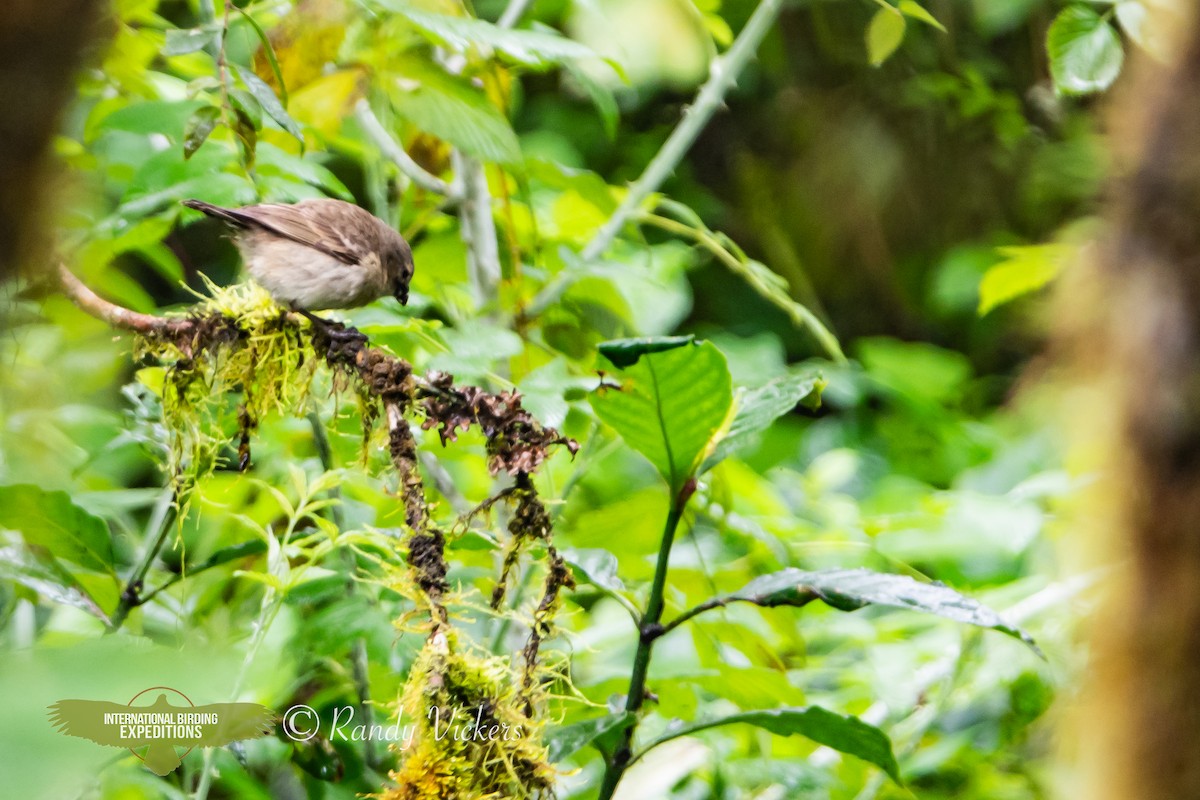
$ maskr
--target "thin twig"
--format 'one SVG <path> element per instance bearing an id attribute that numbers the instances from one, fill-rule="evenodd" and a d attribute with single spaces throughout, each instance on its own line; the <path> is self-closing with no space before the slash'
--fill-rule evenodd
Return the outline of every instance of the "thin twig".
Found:
<path id="1" fill-rule="evenodd" d="M 726 93 L 734 85 L 739 74 L 750 60 L 781 9 L 782 0 L 762 0 L 728 51 L 712 60 L 707 81 L 700 89 L 693 104 L 686 111 L 684 119 L 673 131 L 638 179 L 630 188 L 622 202 L 583 250 L 582 256 L 585 261 L 594 260 L 606 251 L 629 219 L 640 207 L 643 201 L 658 189 L 678 166 L 710 119 L 723 104 Z"/>
<path id="2" fill-rule="evenodd" d="M 504 11 L 496 23 L 498 27 L 505 28 L 512 28 L 516 26 L 524 14 L 532 4 L 532 0 L 510 0 Z"/>
<path id="3" fill-rule="evenodd" d="M 164 544 L 171 527 L 171 509 L 175 506 L 178 499 L 174 491 L 167 488 L 156 505 L 147 528 L 147 536 L 154 536 L 153 540 L 146 548 L 138 565 L 127 579 L 116 609 L 111 618 L 107 633 L 114 633 L 122 627 L 132 609 L 142 605 L 146 599 L 142 597 L 145 577 Z"/>
<path id="4" fill-rule="evenodd" d="M 774 296 L 743 260 L 729 250 L 707 230 L 702 230 L 670 218 L 648 212 L 639 216 L 639 220 L 693 241 L 704 248 L 733 273 L 744 280 L 763 298 L 786 313 L 794 324 L 808 331 L 834 361 L 845 363 L 847 359 L 837 338 L 809 308 L 789 298 L 784 302 Z"/>
<path id="5" fill-rule="evenodd" d="M 387 158 L 395 164 L 403 175 L 423 189 L 446 198 L 450 202 L 455 203 L 463 201 L 464 193 L 461 176 L 456 176 L 453 182 L 448 182 L 423 169 L 386 130 L 371 108 L 367 100 L 363 99 L 358 102 L 355 108 L 355 116 L 367 137 L 380 151 Z"/>

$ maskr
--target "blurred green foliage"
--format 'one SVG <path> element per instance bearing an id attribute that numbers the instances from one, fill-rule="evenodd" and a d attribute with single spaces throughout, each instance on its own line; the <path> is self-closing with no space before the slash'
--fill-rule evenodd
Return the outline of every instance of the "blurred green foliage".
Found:
<path id="1" fill-rule="evenodd" d="M 376 344 L 464 383 L 521 392 L 526 409 L 582 443 L 577 457 L 558 451 L 536 479 L 575 577 L 543 660 L 561 673 L 546 713 L 562 798 L 595 797 L 610 747 L 629 723 L 620 713 L 639 636 L 628 611 L 646 607 L 665 517 L 689 477 L 698 483 L 682 517 L 663 598 L 669 618 L 770 572 L 860 567 L 938 581 L 1004 611 L 1039 640 L 1045 661 L 1014 640 L 907 611 L 768 608 L 738 603 L 700 615 L 656 643 L 638 742 L 670 739 L 676 724 L 808 706 L 857 717 L 887 733 L 906 785 L 921 798 L 1036 798 L 1048 795 L 1052 703 L 1078 657 L 1054 534 L 1074 486 L 1041 396 L 1013 397 L 1015 378 L 1042 335 L 1038 289 L 1054 278 L 1075 244 L 1074 225 L 1093 214 L 1107 162 L 1092 105 L 1069 96 L 1117 81 L 1123 46 L 1155 47 L 1131 3 L 822 0 L 789 4 L 690 154 L 600 258 L 580 254 L 685 113 L 696 89 L 756 6 L 748 0 L 535 0 L 513 30 L 497 26 L 504 2 L 113 0 L 106 29 L 55 145 L 62 169 L 56 241 L 69 266 L 105 297 L 142 312 L 177 310 L 239 277 L 236 253 L 217 226 L 178 204 L 189 196 L 224 205 L 330 196 L 357 201 L 411 238 L 417 268 L 409 307 L 383 302 L 345 315 Z M 380 432 L 364 427 L 358 400 L 319 368 L 303 404 L 258 420 L 249 472 L 236 472 L 237 429 L 225 412 L 210 421 L 223 466 L 203 479 L 178 520 L 163 471 L 174 434 L 163 422 L 161 365 L 133 362 L 131 342 L 54 295 L 33 301 L 15 285 L 6 300 L 0 395 L 0 700 L 0 777 L 13 797 L 194 797 L 206 762 L 199 750 L 161 781 L 134 759 L 53 734 L 43 709 L 62 697 L 120 698 L 165 683 L 215 701 L 233 694 L 280 709 L 304 702 L 328 720 L 340 705 L 389 715 L 424 639 L 395 556 L 405 518 Z M 771 736 L 771 723 L 716 727 L 653 749 L 631 769 L 620 798 L 910 797 L 876 767 L 799 736 Z M 538 597 L 547 547 L 535 542 L 500 615 L 485 611 L 506 534 L 505 513 L 459 518 L 505 485 L 489 473 L 483 438 L 473 430 L 446 448 L 433 431 L 417 432 L 436 518 L 446 529 L 460 635 L 502 657 L 521 649 Z M 349 798 L 382 789 L 401 755 L 378 744 L 279 736 L 212 753 L 212 797 Z M 457 193 L 476 162 L 491 194 L 484 215 L 496 233 L 496 279 L 480 274 L 478 229 L 463 239 L 464 210 L 397 167 L 389 145 Z M 638 380 L 655 357 L 671 370 L 668 423 L 634 431 L 662 402 L 601 387 Z M 602 341 L 692 333 L 704 342 L 625 364 L 598 355 Z M 129 578 L 143 565 L 151 601 L 133 608 L 117 634 L 103 636 Z M 801 308 L 836 330 L 850 361 L 834 361 L 798 322 Z M 686 440 L 685 453 L 662 448 L 662 432 Z M 700 352 L 706 365 L 671 365 Z M 389 139 L 373 136 L 364 107 Z"/>

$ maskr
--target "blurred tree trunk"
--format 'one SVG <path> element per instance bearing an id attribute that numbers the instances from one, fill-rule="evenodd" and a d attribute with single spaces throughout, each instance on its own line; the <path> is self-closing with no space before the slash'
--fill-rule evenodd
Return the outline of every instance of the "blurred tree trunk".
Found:
<path id="1" fill-rule="evenodd" d="M 0 5 L 0 280 L 10 275 L 25 258 L 36 257 L 42 244 L 36 233 L 46 186 L 44 167 L 49 144 L 57 128 L 62 110 L 70 98 L 83 49 L 93 31 L 99 0 L 4 0 Z"/>
<path id="2" fill-rule="evenodd" d="M 1117 101 L 1113 139 L 1118 148 L 1118 178 L 1112 187 L 1107 231 L 1096 255 L 1097 270 L 1085 276 L 1090 288 L 1071 297 L 1075 316 L 1088 318 L 1068 339 L 1073 359 L 1100 376 L 1094 409 L 1088 409 L 1088 446 L 1107 439 L 1102 492 L 1094 497 L 1121 565 L 1093 622 L 1093 657 L 1082 723 L 1075 732 L 1083 755 L 1083 791 L 1070 795 L 1105 800 L 1197 800 L 1200 796 L 1200 27 L 1194 19 L 1189 30 L 1180 30 L 1176 63 L 1168 69 L 1141 64 L 1142 73 Z"/>

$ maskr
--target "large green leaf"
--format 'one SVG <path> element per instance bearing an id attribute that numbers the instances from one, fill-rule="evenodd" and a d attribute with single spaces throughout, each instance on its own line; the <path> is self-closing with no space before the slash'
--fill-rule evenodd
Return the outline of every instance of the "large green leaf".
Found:
<path id="1" fill-rule="evenodd" d="M 112 573 L 113 568 L 113 554 L 111 538 L 107 524 L 74 504 L 65 491 L 45 491 L 36 486 L 21 484 L 0 487 L 0 527 L 18 531 L 30 545 L 44 548 L 54 555 L 90 569 Z"/>
<path id="2" fill-rule="evenodd" d="M 396 112 L 422 130 L 440 138 L 469 154 L 483 160 L 500 163 L 509 163 L 520 159 L 520 148 L 516 135 L 509 122 L 482 92 L 438 70 L 419 69 L 406 80 L 394 82 L 391 98 Z"/>
<path id="3" fill-rule="evenodd" d="M 527 67 L 545 69 L 567 60 L 596 58 L 597 54 L 585 45 L 549 31 L 516 30 L 503 28 L 484 20 L 419 11 L 390 0 L 384 4 L 405 17 L 427 38 L 435 44 L 460 52 L 482 46 L 491 48 L 504 60 Z"/>
<path id="4" fill-rule="evenodd" d="M 754 441 L 756 435 L 768 429 L 777 418 L 793 410 L 797 405 L 802 403 L 809 407 L 819 407 L 821 393 L 825 385 L 825 381 L 817 370 L 803 370 L 777 378 L 760 387 L 746 391 L 739 399 L 737 411 L 727 433 L 721 440 L 712 456 L 706 461 L 702 471 L 707 469 Z"/>
<path id="5" fill-rule="evenodd" d="M 604 345 L 601 350 L 629 366 L 619 373 L 620 387 L 604 384 L 591 398 L 592 405 L 599 417 L 621 435 L 625 442 L 650 460 L 676 495 L 711 451 L 725 426 L 733 406 L 732 382 L 724 355 L 711 343 L 673 337 L 668 340 L 622 340 Z M 669 345 L 669 349 L 657 349 L 659 344 Z"/>
<path id="6" fill-rule="evenodd" d="M 766 607 L 787 606 L 800 607 L 818 599 L 839 610 L 852 611 L 870 605 L 881 605 L 920 611 L 953 620 L 999 631 L 1019 639 L 1037 650 L 1035 643 L 1027 633 L 1005 622 L 999 614 L 978 602 L 940 583 L 923 583 L 906 576 L 876 572 L 865 569 L 846 569 L 811 572 L 790 568 L 757 578 L 738 591 L 718 601 L 719 606 L 734 601 L 747 602 Z"/>
<path id="7" fill-rule="evenodd" d="M 742 712 L 712 720 L 693 724 L 673 731 L 652 743 L 647 749 L 667 741 L 715 727 L 733 724 L 749 724 L 782 736 L 800 735 L 845 754 L 851 755 L 878 766 L 897 783 L 902 783 L 889 737 L 879 729 L 853 716 L 843 716 L 816 706 L 807 706 Z"/>
<path id="8" fill-rule="evenodd" d="M 1057 87 L 1065 93 L 1084 94 L 1105 90 L 1114 82 L 1122 67 L 1124 55 L 1119 36 L 1113 26 L 1093 8 L 1079 3 L 1068 7 L 1058 14 L 1047 33 L 1047 48 L 1052 76 Z"/>

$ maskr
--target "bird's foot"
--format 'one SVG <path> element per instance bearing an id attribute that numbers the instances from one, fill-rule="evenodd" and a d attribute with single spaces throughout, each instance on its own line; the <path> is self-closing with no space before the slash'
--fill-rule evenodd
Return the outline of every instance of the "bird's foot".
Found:
<path id="1" fill-rule="evenodd" d="M 354 352 L 360 350 L 367 345 L 369 339 L 366 335 L 354 328 L 347 328 L 343 323 L 324 319 L 304 309 L 296 308 L 295 311 L 309 320 L 318 337 L 317 341 L 324 340 L 330 357 L 342 354 L 353 356 Z"/>

